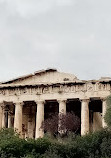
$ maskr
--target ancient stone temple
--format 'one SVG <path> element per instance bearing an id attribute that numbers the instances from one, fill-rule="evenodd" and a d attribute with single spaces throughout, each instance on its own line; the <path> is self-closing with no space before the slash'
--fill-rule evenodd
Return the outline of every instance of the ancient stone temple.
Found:
<path id="1" fill-rule="evenodd" d="M 48 117 L 50 113 L 54 114 L 55 113 L 62 113 L 66 114 L 68 112 L 73 111 L 79 117 L 81 121 L 81 125 L 80 130 L 82 136 L 90 131 L 94 131 L 106 126 L 104 119 L 104 115 L 106 110 L 106 96 L 110 95 L 111 87 L 111 78 L 102 78 L 99 80 L 93 80 L 87 81 L 83 80 L 79 80 L 75 75 L 64 73 L 59 72 L 55 69 L 48 69 L 46 70 L 38 71 L 32 74 L 14 79 L 0 84 L 0 128 L 13 128 L 19 132 L 23 138 L 29 137 L 30 138 L 36 138 L 43 137 L 44 131 L 40 128 L 43 121 Z"/>

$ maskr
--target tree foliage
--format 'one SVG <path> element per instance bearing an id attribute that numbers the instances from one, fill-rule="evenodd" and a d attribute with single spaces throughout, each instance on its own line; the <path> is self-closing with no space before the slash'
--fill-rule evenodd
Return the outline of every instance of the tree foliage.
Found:
<path id="1" fill-rule="evenodd" d="M 111 156 L 111 131 L 106 129 L 90 134 L 87 135 L 82 137 L 78 136 L 69 140 L 68 141 L 69 137 L 65 138 L 65 142 L 64 139 L 64 137 L 62 143 L 60 142 L 56 139 L 56 140 L 44 138 L 35 140 L 33 139 L 23 140 L 25 139 L 20 139 L 16 133 L 11 129 L 2 129 L 0 132 L 0 157 L 3 158 L 110 158 Z"/>
<path id="2" fill-rule="evenodd" d="M 72 112 L 70 113 L 65 114 L 67 115 L 62 114 L 62 113 L 58 115 L 58 114 L 53 115 L 52 114 L 50 118 L 46 119 L 43 123 L 41 127 L 43 129 L 47 132 L 53 135 L 53 134 L 55 135 L 59 132 L 57 131 L 61 132 L 62 131 L 65 135 L 70 132 L 75 132 L 75 134 L 80 127 L 80 118 L 77 116 Z"/>

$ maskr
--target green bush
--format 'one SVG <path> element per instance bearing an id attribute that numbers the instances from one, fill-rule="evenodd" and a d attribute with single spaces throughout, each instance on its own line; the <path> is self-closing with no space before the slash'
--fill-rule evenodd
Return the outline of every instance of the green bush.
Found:
<path id="1" fill-rule="evenodd" d="M 111 156 L 111 132 L 106 130 L 102 130 L 102 131 L 95 132 L 94 134 L 89 134 L 83 137 L 78 136 L 78 137 L 75 138 L 75 140 L 69 142 L 64 144 L 53 144 L 51 145 L 51 149 L 49 148 L 48 152 L 47 150 L 47 154 L 51 155 L 55 154 L 59 156 L 57 157 L 70 158 L 104 158 L 110 158 Z M 51 153 L 53 154 L 50 154 Z"/>
<path id="2" fill-rule="evenodd" d="M 35 140 L 31 139 L 26 140 L 22 139 L 20 139 L 18 135 L 11 129 L 2 129 L 0 132 L 0 157 L 3 158 L 110 158 L 111 156 L 111 131 L 106 129 L 96 132 L 92 134 L 88 134 L 88 135 L 82 137 L 78 136 L 73 136 L 71 140 L 71 136 L 69 142 L 69 137 L 64 139 L 61 141 L 45 138 Z"/>
<path id="3" fill-rule="evenodd" d="M 44 154 L 44 153 L 48 148 L 51 143 L 46 138 L 42 139 L 38 139 L 36 140 L 30 139 L 26 141 L 25 139 L 20 139 L 18 135 L 15 133 L 14 133 L 13 129 L 2 129 L 0 132 L 0 157 L 2 157 L 2 155 L 7 155 L 3 157 L 5 158 L 6 156 L 7 158 L 12 157 L 12 156 L 17 158 L 22 157 L 26 155 L 30 155 L 30 154 L 34 155 L 38 156 L 36 155 Z"/>

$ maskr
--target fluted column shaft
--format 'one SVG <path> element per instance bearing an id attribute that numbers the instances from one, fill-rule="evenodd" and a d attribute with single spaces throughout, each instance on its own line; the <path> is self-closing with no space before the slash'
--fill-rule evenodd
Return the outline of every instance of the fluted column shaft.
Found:
<path id="1" fill-rule="evenodd" d="M 2 128 L 7 128 L 8 126 L 8 110 L 4 102 L 2 105 Z"/>
<path id="2" fill-rule="evenodd" d="M 45 129 L 41 128 L 42 124 L 44 121 L 44 101 L 39 101 L 35 102 L 37 103 L 37 108 L 36 121 L 36 131 L 35 138 L 37 139 L 38 138 L 42 138 L 44 135 L 44 130 Z"/>
<path id="3" fill-rule="evenodd" d="M 59 114 L 64 114 L 65 116 L 66 112 L 66 100 L 58 100 L 59 106 Z"/>
<path id="4" fill-rule="evenodd" d="M 81 102 L 81 135 L 84 135 L 88 133 L 89 131 L 89 99 L 82 99 Z"/>
<path id="5" fill-rule="evenodd" d="M 14 130 L 18 133 L 19 133 L 22 138 L 22 112 L 23 106 L 23 102 L 18 102 L 16 103 L 15 104 L 15 113 L 14 126 Z"/>
<path id="6" fill-rule="evenodd" d="M 66 100 L 58 100 L 58 103 L 59 103 L 59 122 L 58 122 L 58 131 L 60 135 L 64 134 L 66 132 L 66 127 L 62 127 L 63 120 L 61 120 L 62 119 L 62 115 L 66 115 Z M 62 127 L 62 128 L 61 127 Z"/>
<path id="7" fill-rule="evenodd" d="M 5 128 L 5 117 L 4 112 L 4 108 L 2 106 L 2 128 Z"/>
<path id="8" fill-rule="evenodd" d="M 107 106 L 106 102 L 106 98 L 105 98 L 103 99 L 102 100 L 102 126 L 103 128 L 107 127 L 107 125 L 104 118 L 106 112 Z"/>
<path id="9" fill-rule="evenodd" d="M 2 107 L 3 103 L 0 103 L 0 130 L 2 127 L 2 118 L 3 116 L 2 117 L 3 113 L 3 108 Z"/>

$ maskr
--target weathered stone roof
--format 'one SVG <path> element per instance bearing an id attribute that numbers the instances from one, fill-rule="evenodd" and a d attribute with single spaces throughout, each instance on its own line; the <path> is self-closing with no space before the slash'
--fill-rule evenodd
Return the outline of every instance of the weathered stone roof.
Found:
<path id="1" fill-rule="evenodd" d="M 0 88 L 11 87 L 17 87 L 34 86 L 41 86 L 39 85 L 43 86 L 54 85 L 63 84 L 61 85 L 68 84 L 77 84 L 94 83 L 99 82 L 103 83 L 107 83 L 107 82 L 111 83 L 111 78 L 109 77 L 102 77 L 98 80 L 79 80 L 75 75 L 66 73 L 58 72 L 57 69 L 47 68 L 49 69 L 43 70 L 45 69 L 38 71 L 37 71 L 32 74 L 24 75 L 26 76 L 21 76 L 17 78 L 4 82 L 0 83 Z"/>
<path id="2" fill-rule="evenodd" d="M 31 73 L 31 74 L 26 75 L 17 77 L 17 78 L 12 79 L 8 81 L 3 82 L 0 84 L 8 84 L 12 83 L 16 81 L 23 80 L 31 77 L 35 75 L 38 75 L 39 73 L 39 75 L 46 72 L 54 72 L 58 70 L 55 69 L 49 68 L 45 70 L 43 70 L 45 69 L 34 72 L 34 74 Z"/>
<path id="3" fill-rule="evenodd" d="M 37 71 L 32 74 L 24 75 L 26 76 L 21 76 L 17 78 L 7 81 L 1 83 L 0 85 L 3 86 L 7 86 L 11 85 L 10 86 L 14 85 L 18 86 L 16 85 L 30 85 L 43 84 L 47 85 L 45 84 L 50 84 L 54 83 L 52 84 L 61 83 L 76 82 L 81 82 L 75 75 L 61 72 L 59 72 L 55 69 L 49 68 L 49 69 Z"/>

